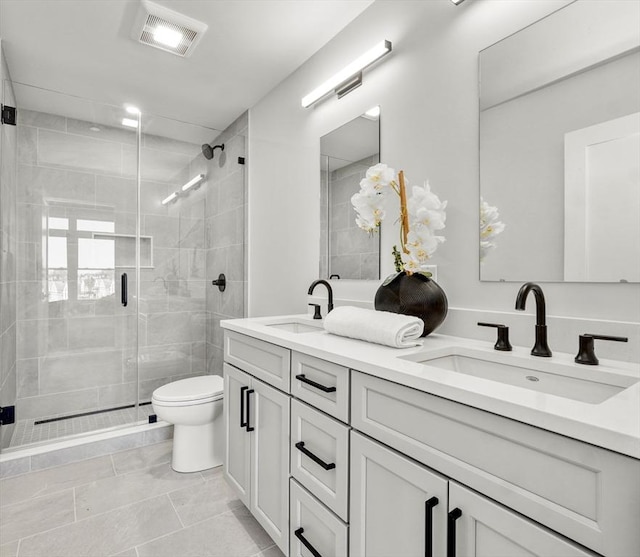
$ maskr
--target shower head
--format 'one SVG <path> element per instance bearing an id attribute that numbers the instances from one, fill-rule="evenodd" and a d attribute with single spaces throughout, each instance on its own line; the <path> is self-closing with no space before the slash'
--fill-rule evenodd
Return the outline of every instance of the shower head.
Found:
<path id="1" fill-rule="evenodd" d="M 208 144 L 203 144 L 202 147 L 202 152 L 205 158 L 209 160 L 213 159 L 215 149 L 219 149 L 224 152 L 224 144 L 225 143 L 213 146 Z"/>

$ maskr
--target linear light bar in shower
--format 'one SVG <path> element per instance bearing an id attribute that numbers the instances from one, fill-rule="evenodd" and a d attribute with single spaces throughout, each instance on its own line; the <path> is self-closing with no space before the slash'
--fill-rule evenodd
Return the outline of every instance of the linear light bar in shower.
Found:
<path id="1" fill-rule="evenodd" d="M 183 186 L 180 191 L 173 192 L 162 201 L 162 205 L 166 205 L 177 199 L 181 194 L 186 192 L 192 188 L 200 184 L 205 178 L 205 174 L 201 173 L 192 179 Z"/>
<path id="2" fill-rule="evenodd" d="M 175 200 L 178 196 L 178 194 L 177 192 L 173 192 L 162 201 L 162 205 L 166 205 L 171 202 Z"/>
<path id="3" fill-rule="evenodd" d="M 201 183 L 204 179 L 205 175 L 203 174 L 199 174 L 199 175 L 195 177 L 183 186 L 182 185 L 181 191 L 184 192 Z"/>

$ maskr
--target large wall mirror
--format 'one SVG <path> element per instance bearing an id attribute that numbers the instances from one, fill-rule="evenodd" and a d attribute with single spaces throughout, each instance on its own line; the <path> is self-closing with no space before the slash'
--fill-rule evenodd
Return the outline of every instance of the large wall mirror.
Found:
<path id="1" fill-rule="evenodd" d="M 597 1 L 579 0 L 480 52 L 480 194 L 486 220 L 499 223 L 481 235 L 480 280 L 503 281 L 640 282 L 640 24 L 640 3 L 621 0 Z"/>
<path id="2" fill-rule="evenodd" d="M 320 162 L 321 184 L 321 222 L 320 277 L 338 279 L 377 280 L 380 276 L 380 232 L 369 235 L 358 228 L 355 222 L 355 213 L 350 201 L 352 196 L 361 188 L 359 184 L 369 167 L 379 162 L 380 138 L 380 129 L 379 125 L 380 111 L 378 106 L 324 136 L 320 140 L 321 152 Z"/>

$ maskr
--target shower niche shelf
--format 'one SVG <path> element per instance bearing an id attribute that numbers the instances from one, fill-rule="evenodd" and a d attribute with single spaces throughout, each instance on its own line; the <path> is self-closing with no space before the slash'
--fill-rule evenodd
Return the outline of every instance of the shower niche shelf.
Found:
<path id="1" fill-rule="evenodd" d="M 135 235 L 108 233 L 93 233 L 93 239 L 103 239 L 114 240 L 115 258 L 115 263 L 118 268 L 131 268 L 135 267 Z M 140 236 L 140 268 L 153 268 L 153 236 Z"/>

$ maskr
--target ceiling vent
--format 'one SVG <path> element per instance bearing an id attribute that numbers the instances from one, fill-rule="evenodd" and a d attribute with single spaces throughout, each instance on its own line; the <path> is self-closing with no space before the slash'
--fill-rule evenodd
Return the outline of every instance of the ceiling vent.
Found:
<path id="1" fill-rule="evenodd" d="M 206 24 L 162 6 L 146 0 L 142 0 L 133 30 L 133 38 L 142 43 L 182 57 L 190 56 L 201 38 L 208 28 Z"/>

